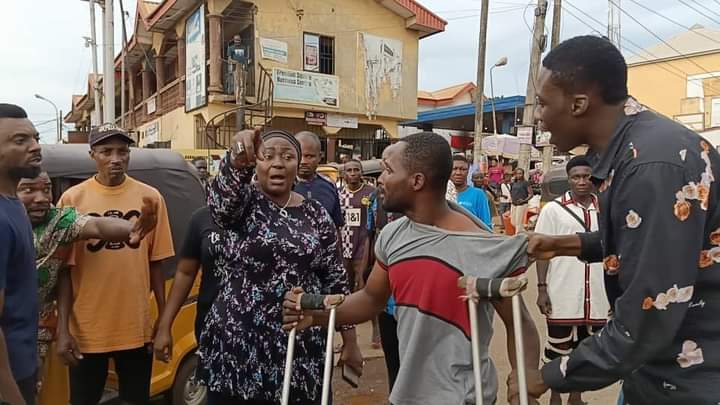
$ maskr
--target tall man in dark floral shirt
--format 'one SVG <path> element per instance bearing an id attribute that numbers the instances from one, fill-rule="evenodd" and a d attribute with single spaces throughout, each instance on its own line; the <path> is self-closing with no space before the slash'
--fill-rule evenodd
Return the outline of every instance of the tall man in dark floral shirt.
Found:
<path id="1" fill-rule="evenodd" d="M 545 365 L 542 370 L 528 372 L 528 390 L 537 397 L 549 388 L 561 392 L 595 390 L 624 379 L 623 391 L 628 404 L 716 404 L 720 398 L 720 246 L 720 157 L 703 138 L 678 123 L 648 110 L 627 95 L 627 67 L 621 54 L 608 40 L 598 37 L 584 36 L 570 39 L 552 50 L 544 60 L 539 79 L 536 116 L 552 134 L 552 141 L 562 152 L 584 143 L 590 145 L 594 182 L 598 185 L 600 202 L 600 232 L 566 236 L 532 235 L 529 248 L 530 254 L 538 258 L 574 255 L 589 262 L 603 261 L 605 271 L 605 283 L 613 315 L 603 330 L 586 340 L 573 352 Z"/>

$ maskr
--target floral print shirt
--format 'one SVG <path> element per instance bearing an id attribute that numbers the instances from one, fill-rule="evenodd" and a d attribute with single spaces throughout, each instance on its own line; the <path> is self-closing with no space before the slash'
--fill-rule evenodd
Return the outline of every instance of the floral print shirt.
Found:
<path id="1" fill-rule="evenodd" d="M 280 401 L 288 336 L 282 329 L 282 303 L 285 293 L 295 286 L 303 287 L 309 293 L 350 293 L 350 284 L 339 257 L 336 226 L 326 210 L 315 200 L 305 199 L 300 206 L 282 209 L 251 184 L 253 169 L 235 170 L 225 157 L 221 164 L 220 172 L 211 185 L 208 201 L 213 220 L 223 231 L 214 245 L 217 271 L 220 278 L 220 291 L 210 308 L 200 340 L 201 379 L 210 390 L 241 400 Z M 308 403 L 320 398 L 325 346 L 326 329 L 311 328 L 297 333 L 290 399 L 292 403 Z"/>
<path id="2" fill-rule="evenodd" d="M 562 392 L 595 390 L 622 379 L 626 402 L 632 404 L 717 404 L 720 399 L 720 227 L 720 156 L 703 138 L 680 124 L 645 109 L 630 97 L 607 150 L 602 154 L 590 154 L 594 161 L 593 178 L 600 190 L 600 232 L 593 234 L 581 234 L 584 258 L 604 262 L 606 291 L 615 315 L 599 333 L 584 341 L 577 350 L 546 365 L 542 370 L 544 380 L 552 389 Z"/>
<path id="3" fill-rule="evenodd" d="M 68 207 L 64 208 L 49 208 L 43 223 L 33 228 L 34 245 L 36 252 L 36 265 L 38 272 L 38 279 L 40 310 L 39 316 L 40 324 L 38 335 L 38 351 L 41 359 L 45 358 L 49 350 L 49 345 L 54 339 L 57 319 L 56 306 L 56 290 L 59 270 L 64 265 L 65 261 L 63 257 L 57 254 L 58 249 L 71 244 L 77 240 L 90 217 L 86 215 L 79 214 L 74 208 Z"/>

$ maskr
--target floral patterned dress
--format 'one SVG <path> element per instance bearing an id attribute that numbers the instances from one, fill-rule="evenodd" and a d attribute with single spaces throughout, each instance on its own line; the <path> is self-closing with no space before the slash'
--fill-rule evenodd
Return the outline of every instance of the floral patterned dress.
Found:
<path id="1" fill-rule="evenodd" d="M 211 391 L 239 400 L 280 401 L 288 334 L 281 329 L 283 296 L 293 286 L 300 286 L 310 293 L 350 293 L 350 284 L 339 257 L 336 227 L 326 210 L 316 201 L 307 199 L 299 206 L 282 210 L 251 184 L 252 169 L 236 170 L 228 162 L 226 157 L 221 164 L 220 173 L 212 184 L 208 198 L 210 211 L 216 223 L 223 231 L 213 248 L 221 284 L 220 291 L 211 308 L 200 341 L 201 379 Z M 291 403 L 312 403 L 320 398 L 326 332 L 318 327 L 297 333 L 292 380 Z"/>
<path id="2" fill-rule="evenodd" d="M 40 359 L 44 360 L 48 352 L 50 344 L 54 339 L 57 318 L 56 309 L 56 289 L 59 271 L 64 263 L 64 258 L 56 254 L 57 250 L 63 246 L 68 245 L 76 241 L 90 217 L 78 214 L 74 208 L 50 208 L 43 223 L 33 228 L 34 242 L 36 253 L 36 265 L 38 272 L 39 300 L 40 304 L 40 321 L 38 337 L 38 351 Z"/>

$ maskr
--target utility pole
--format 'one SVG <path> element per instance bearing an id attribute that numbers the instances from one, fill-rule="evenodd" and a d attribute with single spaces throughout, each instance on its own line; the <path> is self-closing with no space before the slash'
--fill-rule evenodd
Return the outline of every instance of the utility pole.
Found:
<path id="1" fill-rule="evenodd" d="M 92 65 L 94 78 L 93 89 L 95 104 L 91 117 L 91 127 L 99 125 L 102 123 L 101 107 L 101 95 L 98 82 L 98 70 L 97 47 L 96 27 L 95 16 L 95 0 L 89 0 L 90 12 L 91 37 L 90 41 L 85 45 L 90 46 L 92 55 Z"/>
<path id="2" fill-rule="evenodd" d="M 473 157 L 474 163 L 479 165 L 482 152 L 483 114 L 483 100 L 486 54 L 486 44 L 489 6 L 489 0 L 482 0 L 478 52 L 475 104 L 474 148 L 473 149 Z"/>
<path id="3" fill-rule="evenodd" d="M 553 13 L 552 30 L 551 45 L 551 49 L 556 47 L 560 41 L 561 24 L 562 6 L 562 0 L 553 0 Z"/>
<path id="4" fill-rule="evenodd" d="M 103 57 L 103 111 L 103 123 L 114 123 L 115 119 L 115 88 L 114 65 L 114 27 L 113 0 L 104 0 L 103 17 L 103 48 L 104 52 Z"/>
<path id="5" fill-rule="evenodd" d="M 120 9 L 121 11 L 122 33 L 122 41 L 121 78 L 121 128 L 126 129 L 126 116 L 125 118 L 126 110 L 126 63 L 127 41 L 127 36 L 125 18 L 125 13 L 124 9 L 123 0 L 119 0 Z"/>
<path id="6" fill-rule="evenodd" d="M 611 42 L 619 49 L 621 49 L 621 0 L 608 0 L 608 37 Z"/>
<path id="7" fill-rule="evenodd" d="M 561 24 L 562 6 L 562 0 L 554 0 L 553 7 L 552 35 L 551 40 L 551 49 L 556 47 L 560 41 Z M 548 173 L 552 165 L 552 160 L 554 152 L 554 145 L 543 146 L 543 156 L 542 167 L 544 173 Z"/>
<path id="8" fill-rule="evenodd" d="M 534 27 L 527 87 L 525 103 L 523 115 L 523 126 L 534 126 L 534 112 L 536 92 L 535 86 L 540 64 L 541 55 L 545 48 L 546 41 L 546 37 L 544 33 L 545 23 L 545 19 L 547 11 L 547 0 L 538 0 L 538 5 L 535 11 L 535 20 Z M 523 169 L 527 173 L 529 169 L 532 144 L 520 144 L 520 154 L 518 162 L 518 167 Z"/>

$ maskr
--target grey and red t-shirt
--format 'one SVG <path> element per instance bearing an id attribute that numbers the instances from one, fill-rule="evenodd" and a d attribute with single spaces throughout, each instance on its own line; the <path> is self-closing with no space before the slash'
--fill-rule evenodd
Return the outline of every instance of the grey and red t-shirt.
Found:
<path id="1" fill-rule="evenodd" d="M 379 264 L 388 271 L 392 295 L 396 301 L 395 316 L 398 322 L 400 369 L 389 400 L 396 405 L 444 404 L 457 405 L 475 402 L 470 325 L 467 304 L 460 298 L 464 293 L 457 285 L 457 279 L 465 274 L 486 278 L 502 277 L 527 268 L 527 237 L 523 235 L 511 237 L 493 234 L 488 231 L 472 232 L 454 232 L 416 223 L 404 217 L 386 225 L 378 238 L 375 251 Z M 489 357 L 488 348 L 492 335 L 493 310 L 489 301 L 480 301 L 478 313 L 482 367 L 484 403 L 494 403 L 498 386 L 496 371 Z M 484 231 L 488 228 L 457 204 L 450 202 L 451 208 L 468 216 Z"/>

